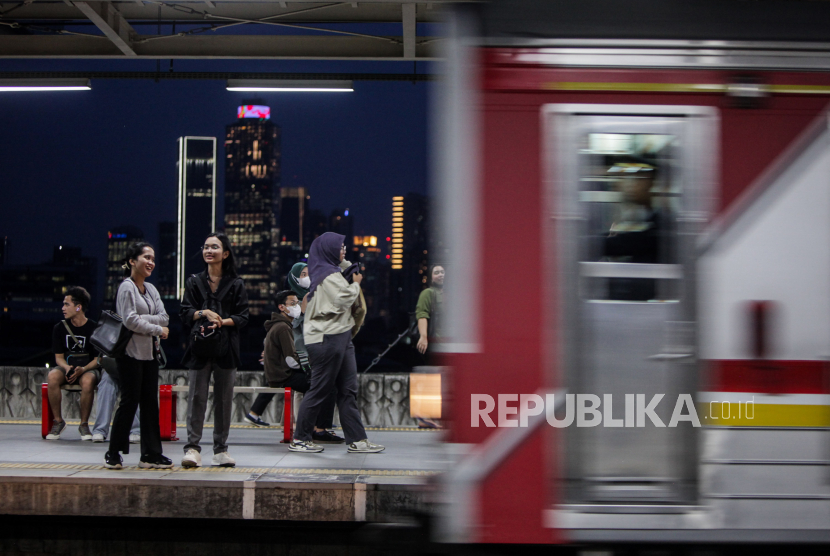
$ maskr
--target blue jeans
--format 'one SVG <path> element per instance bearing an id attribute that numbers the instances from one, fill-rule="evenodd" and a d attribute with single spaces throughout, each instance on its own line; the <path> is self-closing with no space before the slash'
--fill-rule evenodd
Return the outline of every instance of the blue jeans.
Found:
<path id="1" fill-rule="evenodd" d="M 98 385 L 97 400 L 97 413 L 94 426 L 92 430 L 92 434 L 102 434 L 106 440 L 109 434 L 110 424 L 117 397 L 119 393 L 119 389 L 116 383 L 106 371 L 102 371 L 102 376 Z M 139 417 L 139 411 L 137 409 L 130 433 L 136 435 L 140 434 Z"/>

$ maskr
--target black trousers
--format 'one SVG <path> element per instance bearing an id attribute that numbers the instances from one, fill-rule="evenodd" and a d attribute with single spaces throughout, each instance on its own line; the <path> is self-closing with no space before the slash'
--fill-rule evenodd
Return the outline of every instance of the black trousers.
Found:
<path id="1" fill-rule="evenodd" d="M 162 446 L 160 437 L 158 395 L 158 380 L 159 372 L 157 360 L 137 360 L 126 355 L 117 359 L 121 397 L 120 402 L 114 417 L 109 448 L 110 452 L 129 453 L 129 436 L 131 427 L 137 408 L 140 407 L 141 454 L 149 456 L 162 454 Z"/>
<path id="2" fill-rule="evenodd" d="M 322 429 L 331 429 L 333 425 L 333 419 L 337 392 L 335 388 L 320 410 L 315 427 Z M 278 385 L 273 385 L 273 387 L 289 387 L 298 392 L 305 393 L 310 389 L 310 380 L 309 375 L 302 371 L 294 371 L 286 381 Z M 261 416 L 275 395 L 274 393 L 259 393 L 251 407 L 251 411 L 256 414 Z"/>
<path id="3" fill-rule="evenodd" d="M 351 330 L 335 335 L 324 335 L 323 343 L 306 344 L 312 370 L 311 387 L 304 397 L 300 406 L 294 439 L 307 441 L 312 440 L 313 429 L 323 405 L 329 398 L 336 388 L 337 394 L 336 402 L 345 439 L 347 443 L 357 442 L 366 438 L 366 433 L 362 423 L 356 398 L 358 389 L 357 371 L 353 345 L 351 341 Z"/>

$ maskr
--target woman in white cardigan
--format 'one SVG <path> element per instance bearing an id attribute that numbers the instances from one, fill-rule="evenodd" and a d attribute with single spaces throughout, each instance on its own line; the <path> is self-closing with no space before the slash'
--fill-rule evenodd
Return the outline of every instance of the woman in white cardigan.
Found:
<path id="1" fill-rule="evenodd" d="M 122 459 L 118 452 L 128 455 L 130 427 L 137 409 L 140 405 L 141 454 L 138 467 L 147 468 L 172 468 L 172 461 L 163 455 L 160 437 L 158 398 L 158 366 L 159 339 L 166 339 L 169 333 L 167 326 L 169 319 L 159 295 L 154 286 L 146 281 L 155 267 L 154 248 L 147 242 L 136 242 L 129 246 L 123 267 L 130 275 L 119 286 L 116 301 L 116 311 L 122 318 L 123 325 L 133 332 L 124 354 L 116 359 L 121 390 L 121 401 L 114 417 L 109 449 L 105 455 L 105 467 L 119 470 L 122 466 Z"/>

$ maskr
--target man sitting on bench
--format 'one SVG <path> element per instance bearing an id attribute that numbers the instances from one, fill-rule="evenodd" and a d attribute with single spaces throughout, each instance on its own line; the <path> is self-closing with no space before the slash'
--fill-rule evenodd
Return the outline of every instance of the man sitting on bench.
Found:
<path id="1" fill-rule="evenodd" d="M 57 366 L 47 374 L 49 403 L 54 417 L 54 424 L 46 439 L 58 440 L 66 425 L 61 413 L 62 394 L 61 388 L 64 384 L 81 385 L 80 411 L 81 423 L 78 429 L 82 440 L 92 440 L 92 434 L 87 423 L 92 409 L 95 388 L 100 378 L 96 356 L 97 354 L 89 339 L 96 326 L 96 322 L 86 317 L 85 313 L 90 303 L 90 295 L 84 288 L 75 286 L 67 288 L 62 308 L 64 319 L 54 327 L 52 342 Z"/>

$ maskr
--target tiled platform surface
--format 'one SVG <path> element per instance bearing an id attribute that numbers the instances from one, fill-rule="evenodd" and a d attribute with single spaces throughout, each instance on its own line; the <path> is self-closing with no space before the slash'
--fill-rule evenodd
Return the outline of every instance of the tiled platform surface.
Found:
<path id="1" fill-rule="evenodd" d="M 203 442 L 203 468 L 185 469 L 178 466 L 185 441 L 164 442 L 164 452 L 177 465 L 171 470 L 144 470 L 138 468 L 139 446 L 124 457 L 126 469 L 110 471 L 102 466 L 107 444 L 80 441 L 76 426 L 69 425 L 58 441 L 41 440 L 38 424 L 0 424 L 0 514 L 37 515 L 89 515 L 170 518 L 202 518 L 313 521 L 390 521 L 430 506 L 435 477 L 455 462 L 452 445 L 442 443 L 441 431 L 397 430 L 368 430 L 369 438 L 388 447 L 381 454 L 349 454 L 345 445 L 327 445 L 324 452 L 317 454 L 290 453 L 285 444 L 280 444 L 281 429 L 232 428 L 229 439 L 230 453 L 237 461 L 236 468 L 211 468 L 210 464 L 212 429 L 206 427 Z"/>

